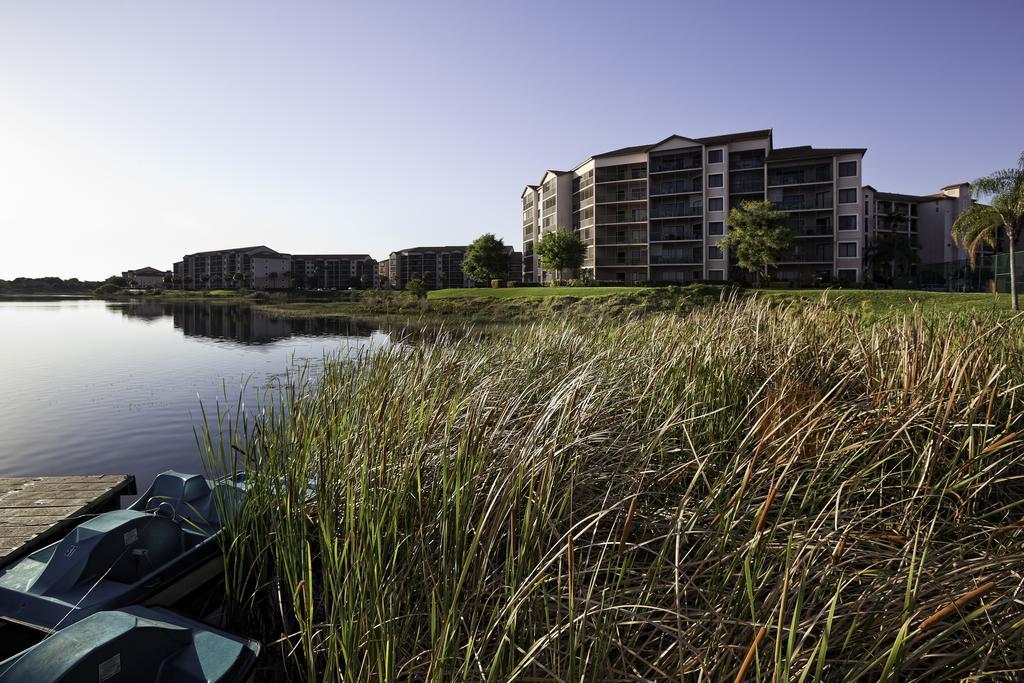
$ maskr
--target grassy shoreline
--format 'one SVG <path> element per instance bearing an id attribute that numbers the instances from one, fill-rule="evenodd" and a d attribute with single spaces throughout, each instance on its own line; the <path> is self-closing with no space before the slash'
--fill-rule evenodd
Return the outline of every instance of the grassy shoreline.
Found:
<path id="1" fill-rule="evenodd" d="M 1018 575 L 1024 553 L 1024 447 L 1019 426 L 1024 423 L 1024 341 L 1020 322 L 989 312 L 942 315 L 922 311 L 871 321 L 860 307 L 749 298 L 694 308 L 688 315 L 652 315 L 619 323 L 563 318 L 518 327 L 486 340 L 449 338 L 326 366 L 319 384 L 295 378 L 264 409 L 257 425 L 241 425 L 232 444 L 207 441 L 208 460 L 244 459 L 253 494 L 226 547 L 227 607 L 232 627 L 264 639 L 267 663 L 281 676 L 312 680 L 742 680 L 850 680 L 1017 679 L 1024 671 L 1024 593 Z M 318 482 L 317 500 L 303 503 L 309 478 Z"/>

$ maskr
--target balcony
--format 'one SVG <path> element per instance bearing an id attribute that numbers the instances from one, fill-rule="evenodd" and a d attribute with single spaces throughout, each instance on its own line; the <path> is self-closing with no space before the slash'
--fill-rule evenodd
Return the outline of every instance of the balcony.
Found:
<path id="1" fill-rule="evenodd" d="M 651 218 L 656 219 L 678 218 L 696 216 L 703 216 L 703 204 L 696 205 L 668 205 L 657 207 L 652 209 Z"/>
<path id="2" fill-rule="evenodd" d="M 599 169 L 596 178 L 596 183 L 606 183 L 633 180 L 645 180 L 647 176 L 647 169 L 645 165 L 629 167 L 623 166 Z"/>
<path id="3" fill-rule="evenodd" d="M 703 229 L 700 225 L 689 228 L 678 227 L 676 228 L 665 228 L 652 230 L 650 237 L 650 242 L 690 241 L 697 241 L 703 239 Z"/>
<path id="4" fill-rule="evenodd" d="M 700 159 L 698 156 L 695 160 L 681 160 L 671 161 L 667 160 L 661 161 L 651 161 L 650 168 L 650 173 L 673 173 L 681 171 L 698 171 L 703 168 L 700 164 Z"/>
<path id="5" fill-rule="evenodd" d="M 764 189 L 764 184 L 760 181 L 738 181 L 736 182 L 731 182 L 729 186 L 730 194 L 757 193 L 763 193 Z"/>
<path id="6" fill-rule="evenodd" d="M 828 241 L 811 244 L 798 244 L 783 254 L 779 259 L 779 263 L 833 263 L 833 242 L 829 239 Z"/>
<path id="7" fill-rule="evenodd" d="M 831 210 L 833 206 L 833 193 L 831 189 L 820 191 L 810 191 L 786 190 L 774 189 L 768 193 L 768 198 L 776 208 L 785 211 L 822 210 Z"/>
<path id="8" fill-rule="evenodd" d="M 765 149 L 758 149 L 736 152 L 729 153 L 729 170 L 739 170 L 761 168 L 764 166 L 765 154 Z"/>
<path id="9" fill-rule="evenodd" d="M 600 203 L 631 202 L 638 201 L 646 201 L 647 197 L 647 188 L 643 186 L 626 189 L 616 189 L 612 191 L 601 192 L 597 193 L 596 202 Z"/>
<path id="10" fill-rule="evenodd" d="M 651 186 L 650 196 L 661 196 L 677 194 L 694 193 L 701 193 L 703 190 L 701 177 L 697 177 L 689 181 L 676 181 L 656 183 Z"/>
<path id="11" fill-rule="evenodd" d="M 702 254 L 700 248 L 692 251 L 682 251 L 664 252 L 657 254 L 652 253 L 650 257 L 650 265 L 698 265 L 703 263 L 701 258 Z"/>
<path id="12" fill-rule="evenodd" d="M 768 176 L 768 186 L 780 186 L 823 183 L 831 183 L 833 179 L 830 165 L 821 165 L 810 168 L 786 169 L 770 169 Z"/>
<path id="13" fill-rule="evenodd" d="M 647 244 L 647 234 L 646 230 L 633 230 L 621 230 L 613 231 L 605 230 L 599 231 L 596 235 L 596 242 L 598 246 L 610 245 L 633 244 Z"/>
<path id="14" fill-rule="evenodd" d="M 794 237 L 821 237 L 823 236 L 830 237 L 834 235 L 834 230 L 830 221 L 828 224 L 808 223 L 803 224 L 799 223 L 795 224 L 791 223 L 789 226 Z"/>
<path id="15" fill-rule="evenodd" d="M 610 225 L 634 223 L 642 223 L 647 221 L 647 212 L 645 210 L 626 213 L 622 213 L 599 215 L 596 218 L 596 225 Z"/>

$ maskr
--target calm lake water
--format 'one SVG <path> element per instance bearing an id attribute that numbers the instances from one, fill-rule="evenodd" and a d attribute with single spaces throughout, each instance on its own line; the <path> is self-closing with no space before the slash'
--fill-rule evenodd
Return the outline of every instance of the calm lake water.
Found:
<path id="1" fill-rule="evenodd" d="M 266 316 L 243 306 L 205 303 L 113 303 L 90 300 L 0 300 L 0 476 L 129 473 L 136 475 L 140 491 L 162 470 L 202 471 L 192 428 L 201 426 L 200 400 L 211 414 L 219 400 L 224 405 L 225 386 L 232 409 L 244 385 L 246 406 L 254 406 L 258 393 L 296 364 L 308 361 L 314 372 L 325 354 L 354 354 L 392 344 L 389 334 L 358 323 L 337 319 L 288 320 Z"/>

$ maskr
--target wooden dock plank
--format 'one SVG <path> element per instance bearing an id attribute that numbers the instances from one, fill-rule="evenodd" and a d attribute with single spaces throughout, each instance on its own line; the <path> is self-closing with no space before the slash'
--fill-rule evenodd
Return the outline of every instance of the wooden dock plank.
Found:
<path id="1" fill-rule="evenodd" d="M 54 477 L 0 477 L 0 565 L 33 551 L 57 539 L 87 516 L 118 507 L 119 496 L 135 494 L 135 481 L 133 475 L 77 475 Z"/>

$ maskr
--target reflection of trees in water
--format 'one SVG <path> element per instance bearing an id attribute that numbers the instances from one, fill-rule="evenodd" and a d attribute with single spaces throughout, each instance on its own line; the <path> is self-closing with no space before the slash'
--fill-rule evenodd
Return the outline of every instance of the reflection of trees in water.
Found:
<path id="1" fill-rule="evenodd" d="M 343 318 L 308 318 L 294 319 L 269 316 L 245 305 L 202 302 L 131 302 L 116 308 L 127 317 L 152 320 L 164 317 L 172 317 L 174 327 L 182 330 L 186 336 L 193 336 L 237 341 L 246 344 L 265 344 L 295 336 L 348 336 L 369 337 L 375 328 L 366 322 Z"/>

